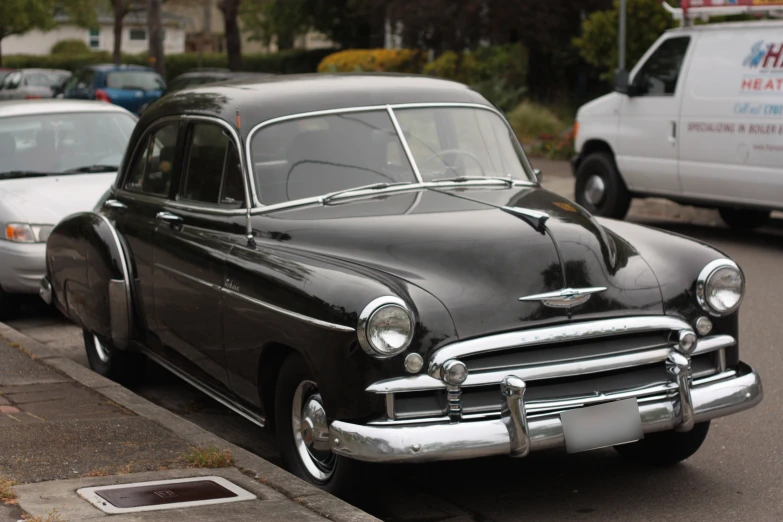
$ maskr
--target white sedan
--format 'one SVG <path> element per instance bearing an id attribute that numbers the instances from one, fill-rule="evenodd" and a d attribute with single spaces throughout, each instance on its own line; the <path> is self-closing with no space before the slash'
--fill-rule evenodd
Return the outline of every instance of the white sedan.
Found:
<path id="1" fill-rule="evenodd" d="M 0 228 L 0 319 L 13 313 L 18 305 L 20 295 L 38 293 L 39 283 L 45 272 L 45 243 L 52 228 L 63 218 L 73 213 L 91 210 L 113 182 L 136 122 L 136 117 L 118 106 L 101 102 L 60 100 L 10 101 L 0 103 Z"/>

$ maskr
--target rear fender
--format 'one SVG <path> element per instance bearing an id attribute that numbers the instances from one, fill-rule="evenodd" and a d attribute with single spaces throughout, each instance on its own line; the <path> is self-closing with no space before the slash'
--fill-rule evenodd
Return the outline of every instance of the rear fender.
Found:
<path id="1" fill-rule="evenodd" d="M 123 240 L 109 219 L 100 214 L 90 212 L 71 215 L 60 222 L 53 230 L 47 244 L 47 275 L 52 287 L 52 298 L 57 307 L 76 324 L 106 339 L 110 339 L 116 348 L 125 349 L 131 337 L 132 317 L 131 277 L 130 266 Z"/>

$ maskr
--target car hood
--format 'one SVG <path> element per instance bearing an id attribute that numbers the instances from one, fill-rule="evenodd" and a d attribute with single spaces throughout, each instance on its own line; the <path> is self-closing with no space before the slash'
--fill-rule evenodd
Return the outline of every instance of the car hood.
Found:
<path id="1" fill-rule="evenodd" d="M 0 180 L 0 221 L 15 221 L 34 224 L 56 224 L 63 218 L 73 213 L 92 210 L 100 198 L 110 187 L 116 177 L 116 173 L 69 175 Z"/>
<path id="2" fill-rule="evenodd" d="M 537 186 L 511 189 L 469 189 L 439 190 L 425 189 L 370 198 L 344 200 L 338 204 L 297 208 L 256 217 L 254 227 L 260 236 L 287 243 L 291 247 L 337 258 L 392 274 L 424 289 L 441 301 L 451 315 L 461 339 L 544 324 L 598 317 L 663 313 L 660 289 L 652 270 L 630 244 L 602 227 L 580 207 Z M 572 309 L 546 307 L 539 301 L 520 302 L 521 297 L 561 290 L 568 287 L 577 288 L 606 287 L 605 291 L 593 295 L 586 303 Z M 503 210 L 502 206 L 521 207 L 548 213 L 547 232 L 542 232 L 516 215 Z"/>

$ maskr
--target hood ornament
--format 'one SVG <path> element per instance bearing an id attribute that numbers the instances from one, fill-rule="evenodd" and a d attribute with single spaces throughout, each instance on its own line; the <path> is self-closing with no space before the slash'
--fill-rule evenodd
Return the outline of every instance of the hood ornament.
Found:
<path id="1" fill-rule="evenodd" d="M 544 306 L 555 308 L 570 308 L 581 305 L 587 302 L 593 294 L 602 292 L 608 289 L 604 287 L 587 288 L 577 289 L 569 288 L 558 291 L 528 296 L 519 298 L 519 301 L 541 301 Z"/>

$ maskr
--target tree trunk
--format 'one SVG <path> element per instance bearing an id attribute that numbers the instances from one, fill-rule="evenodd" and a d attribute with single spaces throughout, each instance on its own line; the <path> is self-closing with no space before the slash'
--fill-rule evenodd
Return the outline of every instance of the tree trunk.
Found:
<path id="1" fill-rule="evenodd" d="M 0 35 L 0 67 L 4 66 L 3 65 L 2 46 L 2 40 L 4 37 L 4 35 Z"/>
<path id="2" fill-rule="evenodd" d="M 277 47 L 278 51 L 288 50 L 294 48 L 295 39 L 295 35 L 292 33 L 278 33 L 276 39 Z"/>
<path id="3" fill-rule="evenodd" d="M 161 22 L 161 0 L 148 0 L 148 7 L 149 59 L 154 68 L 161 76 L 165 78 L 165 58 L 163 44 L 163 34 Z"/>
<path id="4" fill-rule="evenodd" d="M 240 0 L 223 0 L 219 6 L 224 16 L 224 21 L 226 44 L 226 48 L 228 59 L 228 67 L 232 70 L 241 70 L 242 66 L 241 45 L 240 33 L 238 23 L 238 11 Z"/>
<path id="5" fill-rule="evenodd" d="M 113 30 L 114 34 L 113 55 L 113 61 L 115 65 L 120 65 L 122 60 L 121 53 L 123 21 L 126 11 L 125 9 L 124 0 L 113 0 L 114 12 L 114 26 Z"/>

